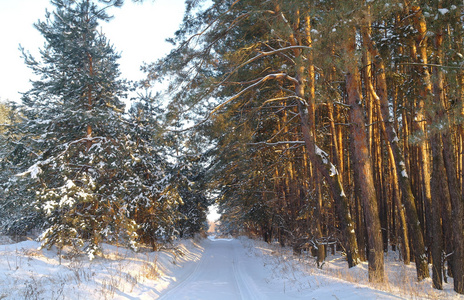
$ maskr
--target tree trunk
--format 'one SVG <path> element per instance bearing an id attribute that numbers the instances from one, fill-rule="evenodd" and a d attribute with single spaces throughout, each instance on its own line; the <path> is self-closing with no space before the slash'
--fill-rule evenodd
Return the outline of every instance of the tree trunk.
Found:
<path id="1" fill-rule="evenodd" d="M 330 187 L 336 208 L 343 234 L 343 242 L 346 252 L 349 267 L 355 266 L 359 263 L 357 240 L 356 242 L 355 227 L 349 209 L 349 202 L 345 194 L 338 170 L 329 160 L 328 155 L 316 145 L 316 141 L 315 134 L 312 129 L 315 128 L 315 118 L 308 113 L 312 106 L 315 106 L 315 97 L 313 97 L 306 103 L 305 90 L 305 83 L 308 78 L 305 74 L 307 70 L 304 65 L 301 64 L 296 66 L 297 70 L 296 82 L 294 82 L 295 86 L 295 93 L 298 98 L 298 110 L 300 118 L 301 129 L 307 152 L 311 162 L 326 180 Z M 306 20 L 305 37 L 307 42 L 310 42 L 310 25 L 308 17 Z M 298 58 L 301 57 L 301 49 L 294 49 L 294 56 Z M 296 40 L 293 34 L 290 37 L 290 44 L 294 46 Z"/>
<path id="2" fill-rule="evenodd" d="M 455 250 L 453 261 L 453 274 L 454 290 L 460 294 L 464 294 L 464 219 L 464 144 L 464 124 L 460 123 L 459 129 L 460 147 L 459 145 L 460 171 L 459 173 L 461 182 L 461 197 L 456 198 L 453 196 L 451 200 L 453 208 L 452 212 L 453 220 L 459 220 L 453 227 L 453 236 L 459 238 L 453 238 Z M 460 116 L 463 121 L 464 119 L 464 72 L 460 68 L 458 76 L 458 84 L 459 82 L 458 90 L 459 100 L 461 107 Z M 462 32 L 458 39 L 458 45 L 462 45 Z M 447 162 L 446 157 L 447 155 L 445 150 L 445 163 Z M 450 163 L 450 167 L 452 167 L 453 163 Z"/>
<path id="3" fill-rule="evenodd" d="M 417 133 L 421 140 L 418 144 L 418 149 L 420 154 L 421 164 L 421 182 L 423 193 L 426 220 L 432 214 L 431 183 L 430 158 L 428 150 L 428 143 L 426 137 L 427 136 L 426 99 L 431 97 L 432 93 L 432 87 L 429 69 L 426 65 L 428 64 L 427 47 L 427 25 L 423 14 L 421 8 L 416 5 L 411 8 L 413 24 L 412 24 L 417 31 L 415 38 L 415 42 L 412 47 L 413 51 L 412 55 L 415 62 L 419 64 L 417 68 L 417 72 L 419 76 L 420 83 L 419 88 L 419 96 L 415 113 L 415 119 L 414 126 Z M 432 230 L 433 223 L 426 221 L 426 227 L 427 245 L 431 248 Z M 414 51 L 418 48 L 418 52 Z"/>
<path id="4" fill-rule="evenodd" d="M 389 130 L 393 133 L 395 130 L 391 127 L 393 126 L 392 122 L 386 123 L 381 113 L 380 114 L 378 115 L 380 128 L 385 140 L 386 148 L 388 154 L 391 171 L 391 177 L 390 181 L 392 186 L 393 203 L 391 204 L 398 209 L 396 209 L 399 221 L 399 230 L 402 242 L 401 243 L 401 248 L 404 264 L 410 264 L 410 251 L 406 217 L 400 194 L 399 183 L 395 156 L 392 145 L 387 131 L 386 126 L 390 126 Z M 374 89 L 370 73 L 365 73 L 365 84 L 367 88 L 367 93 L 373 101 L 372 105 L 380 112 L 381 112 L 381 108 L 379 96 L 377 94 Z M 372 43 L 366 27 L 363 31 L 363 42 L 366 46 L 366 56 L 369 56 L 373 45 L 369 47 L 368 43 Z M 383 77 L 379 76 L 378 80 L 381 84 L 386 84 Z M 394 208 L 392 208 L 392 218 L 394 218 Z M 377 63 L 376 67 L 383 67 Z M 366 61 L 370 61 L 368 58 Z M 387 105 L 384 107 L 388 107 L 388 103 Z"/>
<path id="5" fill-rule="evenodd" d="M 438 174 L 439 178 L 432 178 L 441 180 L 438 184 L 443 185 L 443 189 L 437 199 L 442 199 L 438 206 L 443 208 L 445 211 L 443 218 L 444 225 L 448 223 L 444 230 L 451 230 L 453 238 L 452 245 L 454 249 L 452 257 L 452 263 L 454 282 L 454 288 L 456 292 L 464 294 L 464 227 L 463 225 L 464 221 L 463 204 L 461 200 L 461 191 L 459 185 L 457 176 L 456 163 L 454 157 L 454 145 L 449 131 L 450 121 L 449 117 L 445 109 L 445 98 L 443 84 L 443 71 L 437 66 L 442 64 L 443 50 L 442 51 L 443 34 L 443 30 L 440 27 L 435 34 L 435 64 L 438 65 L 433 67 L 433 89 L 435 110 L 434 123 L 444 122 L 446 127 L 443 131 L 434 134 L 438 135 L 434 141 L 438 145 L 437 154 Z M 447 220 L 450 216 L 449 207 L 450 200 L 453 206 L 453 225 Z M 434 273 L 434 287 L 436 283 L 436 288 L 442 289 L 438 277 L 435 283 L 436 277 Z M 434 166 L 435 164 L 435 152 L 434 154 Z M 441 144 L 439 143 L 441 137 Z"/>
<path id="6" fill-rule="evenodd" d="M 348 104 L 351 106 L 350 111 L 350 136 L 353 161 L 354 174 L 356 189 L 364 205 L 364 211 L 368 236 L 368 244 L 369 250 L 368 254 L 369 270 L 369 281 L 374 282 L 383 282 L 385 278 L 384 271 L 384 258 L 381 228 L 373 176 L 371 160 L 369 153 L 367 139 L 365 129 L 365 120 L 361 105 L 361 99 L 359 91 L 359 76 L 354 53 L 356 45 L 354 40 L 356 33 L 354 27 L 347 45 L 347 64 L 346 86 L 348 97 Z"/>
<path id="7" fill-rule="evenodd" d="M 377 50 L 367 31 L 363 28 L 362 33 L 363 38 L 373 57 L 376 57 L 375 61 L 377 72 L 378 97 L 375 98 L 378 102 L 381 110 L 382 122 L 385 126 L 385 130 L 388 136 L 387 142 L 391 147 L 393 154 L 393 158 L 402 193 L 402 200 L 405 207 L 408 220 L 409 233 L 414 237 L 411 240 L 413 244 L 413 248 L 418 280 L 429 277 L 428 265 L 427 258 L 425 254 L 425 248 L 423 236 L 418 216 L 411 184 L 407 171 L 406 172 L 405 158 L 398 143 L 399 139 L 393 127 L 393 123 L 390 117 L 387 89 L 387 85 L 385 73 L 385 67 L 380 55 Z"/>
<path id="8" fill-rule="evenodd" d="M 320 269 L 325 259 L 325 245 L 322 239 L 322 232 L 321 228 L 322 220 L 321 214 L 322 208 L 322 201 L 321 184 L 317 170 L 314 170 L 316 195 L 316 203 L 315 216 L 317 220 L 315 226 L 315 234 L 317 250 L 317 265 Z"/>
<path id="9" fill-rule="evenodd" d="M 431 213 L 432 229 L 432 271 L 433 269 L 432 276 L 433 284 L 434 288 L 442 290 L 443 288 L 442 278 L 443 270 L 442 260 L 443 246 L 443 238 L 441 216 L 441 205 L 449 193 L 446 183 L 446 174 L 444 168 L 443 158 L 441 152 L 441 141 L 439 135 L 435 133 L 430 137 L 432 148 L 432 156 L 433 160 L 431 185 L 432 189 L 432 209 Z"/>
<path id="10" fill-rule="evenodd" d="M 325 246 L 322 240 L 322 232 L 321 228 L 322 220 L 322 203 L 321 180 L 317 169 L 313 171 L 316 194 L 316 203 L 315 212 L 317 223 L 315 227 L 316 233 L 317 257 L 317 264 L 320 268 L 325 258 L 326 251 Z M 315 76 L 313 60 L 313 52 L 311 51 L 308 55 L 308 89 L 309 95 L 308 112 L 310 119 L 315 120 L 316 107 L 315 104 Z M 311 28 L 311 24 L 310 15 L 305 15 L 305 35 L 307 47 L 312 47 Z M 316 137 L 316 131 L 315 122 L 312 122 L 311 130 L 314 137 Z"/>

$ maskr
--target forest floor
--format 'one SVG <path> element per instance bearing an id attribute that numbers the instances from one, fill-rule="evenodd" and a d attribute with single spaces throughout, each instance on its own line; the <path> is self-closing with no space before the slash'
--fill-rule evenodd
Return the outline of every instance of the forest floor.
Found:
<path id="1" fill-rule="evenodd" d="M 204 300 L 215 299 L 366 299 L 455 299 L 464 300 L 464 295 L 458 295 L 452 289 L 452 278 L 443 291 L 432 290 L 430 278 L 419 283 L 415 279 L 415 269 L 413 264 L 406 266 L 399 261 L 397 253 L 391 252 L 386 254 L 386 264 L 387 282 L 381 285 L 368 284 L 367 275 L 367 262 L 350 269 L 341 255 L 329 256 L 321 269 L 317 269 L 314 258 L 305 255 L 294 257 L 291 250 L 246 238 L 232 239 L 222 239 L 184 240 L 177 243 L 177 250 L 169 249 L 155 252 L 144 249 L 136 253 L 123 247 L 104 245 L 103 256 L 90 261 L 87 257 L 75 256 L 71 253 L 63 252 L 60 260 L 55 248 L 38 250 L 40 243 L 33 241 L 25 241 L 18 243 L 13 243 L 8 239 L 0 237 L 0 299 L 165 299 L 200 299 Z"/>

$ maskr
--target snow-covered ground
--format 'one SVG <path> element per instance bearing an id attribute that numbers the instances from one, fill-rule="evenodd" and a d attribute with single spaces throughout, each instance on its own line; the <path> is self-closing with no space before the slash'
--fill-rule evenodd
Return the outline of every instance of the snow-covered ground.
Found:
<path id="1" fill-rule="evenodd" d="M 348 270 L 342 256 L 329 256 L 322 270 L 316 268 L 314 259 L 307 257 L 294 258 L 289 250 L 244 238 L 239 239 L 209 239 L 196 241 L 190 240 L 181 241 L 177 245 L 178 251 L 168 250 L 157 252 L 143 250 L 137 253 L 124 248 L 108 245 L 104 245 L 104 256 L 90 261 L 85 257 L 74 257 L 69 253 L 63 253 L 60 265 L 56 249 L 46 250 L 37 250 L 40 244 L 32 240 L 14 244 L 5 239 L 0 239 L 0 279 L 0 299 L 169 299 L 173 300 L 178 299 L 320 299 L 455 299 L 464 300 L 464 296 L 452 292 L 452 283 L 445 284 L 445 291 L 432 290 L 430 279 L 419 283 L 415 282 L 415 270 L 413 265 L 405 266 L 398 260 L 396 254 L 390 252 L 386 257 L 388 278 L 388 282 L 380 286 L 370 285 L 367 281 L 367 263 Z"/>

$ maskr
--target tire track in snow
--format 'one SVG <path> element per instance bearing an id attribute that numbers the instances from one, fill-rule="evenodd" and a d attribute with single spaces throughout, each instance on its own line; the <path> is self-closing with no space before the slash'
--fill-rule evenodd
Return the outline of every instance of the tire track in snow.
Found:
<path id="1" fill-rule="evenodd" d="M 236 283 L 242 299 L 247 300 L 251 299 L 256 300 L 265 299 L 260 291 L 254 283 L 254 281 L 243 268 L 243 262 L 240 258 L 239 252 L 241 245 L 237 240 L 234 241 L 233 250 L 234 253 L 233 258 L 233 271 Z M 240 253 L 243 255 L 246 253 Z"/>
<path id="2" fill-rule="evenodd" d="M 218 240 L 214 241 L 209 241 L 204 244 L 205 250 L 200 260 L 196 264 L 193 271 L 187 276 L 183 276 L 172 288 L 168 288 L 165 292 L 160 295 L 158 299 L 166 300 L 189 299 L 234 299 L 255 300 L 266 299 L 256 285 L 252 277 L 246 271 L 246 265 L 245 252 L 241 243 L 237 240 Z"/>

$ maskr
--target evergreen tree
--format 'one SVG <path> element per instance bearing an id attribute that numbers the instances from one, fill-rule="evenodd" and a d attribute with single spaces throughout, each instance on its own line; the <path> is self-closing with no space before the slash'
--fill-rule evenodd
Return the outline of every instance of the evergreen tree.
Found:
<path id="1" fill-rule="evenodd" d="M 24 94 L 20 113 L 23 119 L 15 128 L 15 132 L 25 135 L 17 143 L 16 148 L 25 153 L 19 162 L 24 171 L 17 177 L 30 177 L 28 191 L 34 191 L 34 205 L 46 218 L 44 232 L 41 237 L 44 247 L 55 244 L 60 247 L 70 244 L 80 248 L 84 247 L 90 256 L 94 255 L 103 239 L 123 239 L 136 240 L 136 223 L 129 219 L 127 193 L 121 182 L 131 171 L 125 172 L 128 162 L 134 159 L 133 150 L 124 132 L 127 124 L 123 118 L 124 105 L 121 100 L 127 90 L 127 84 L 119 78 L 118 55 L 98 28 L 99 22 L 110 20 L 105 10 L 90 1 L 57 0 L 52 2 L 56 9 L 53 13 L 47 12 L 45 21 L 41 21 L 34 25 L 46 40 L 44 48 L 40 50 L 42 60 L 38 61 L 24 50 L 25 62 L 41 79 L 33 81 L 33 88 Z"/>
<path id="2" fill-rule="evenodd" d="M 25 137 L 25 135 L 15 131 L 15 124 L 21 120 L 20 116 L 17 111 L 16 103 L 10 103 L 6 104 L 1 104 L 0 139 L 0 225 L 2 233 L 18 237 L 26 235 L 32 228 L 40 228 L 44 220 L 40 212 L 35 209 L 33 204 L 34 192 L 27 188 L 27 183 L 21 178 L 14 176 L 16 174 L 22 172 L 21 161 L 27 159 L 27 150 L 22 142 Z"/>
<path id="3" fill-rule="evenodd" d="M 128 177 L 124 185 L 127 192 L 128 201 L 130 201 L 129 210 L 131 218 L 138 224 L 137 232 L 139 241 L 151 245 L 154 250 L 158 249 L 162 244 L 170 242 L 178 236 L 177 222 L 181 217 L 178 208 L 182 201 L 177 190 L 174 177 L 167 162 L 171 149 L 161 128 L 161 117 L 163 112 L 151 97 L 142 97 L 129 109 L 129 120 L 131 124 L 128 130 L 129 141 L 135 149 L 133 155 L 136 159 L 128 164 L 133 174 Z"/>
<path id="4" fill-rule="evenodd" d="M 205 174 L 204 169 L 201 165 L 200 157 L 194 156 L 183 156 L 171 171 L 178 173 L 173 175 L 173 179 L 182 202 L 178 209 L 181 216 L 180 220 L 177 223 L 180 238 L 193 237 L 193 234 L 208 231 L 205 227 L 209 202 L 205 194 Z"/>

